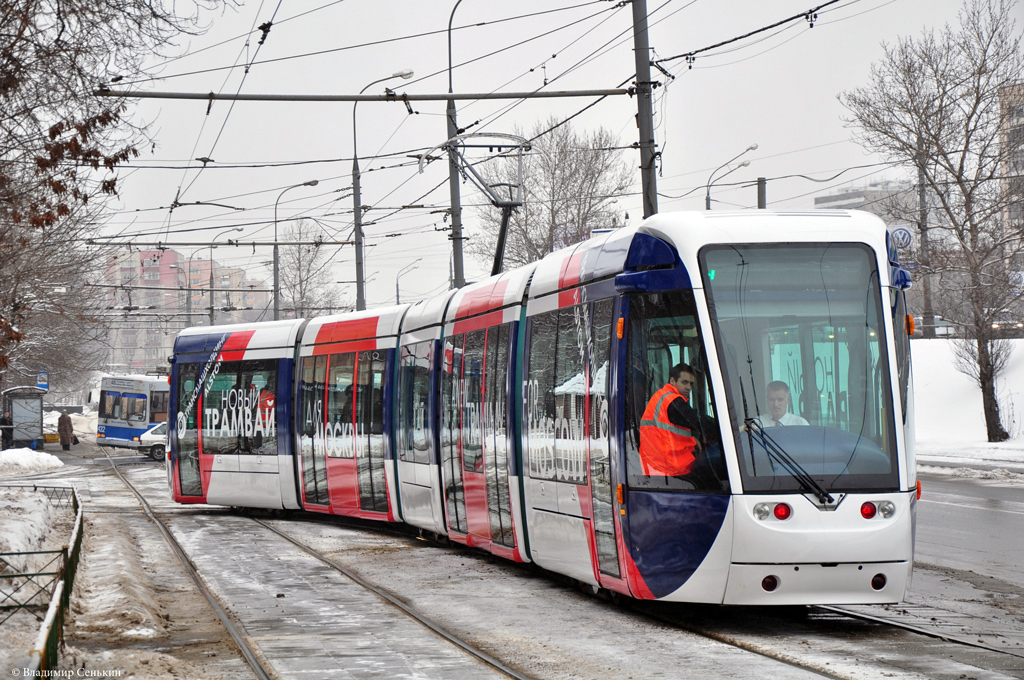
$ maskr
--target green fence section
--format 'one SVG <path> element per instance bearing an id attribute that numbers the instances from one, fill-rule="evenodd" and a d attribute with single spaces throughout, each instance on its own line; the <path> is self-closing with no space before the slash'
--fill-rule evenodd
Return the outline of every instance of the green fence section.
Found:
<path id="1" fill-rule="evenodd" d="M 70 507 L 75 514 L 75 522 L 69 542 L 61 550 L 12 553 L 0 553 L 0 566 L 12 567 L 11 563 L 19 558 L 36 561 L 37 568 L 27 572 L 0 574 L 0 580 L 15 583 L 14 589 L 0 591 L 0 625 L 20 610 L 30 611 L 41 620 L 40 632 L 30 655 L 29 669 L 33 671 L 47 671 L 57 668 L 63 637 L 64 620 L 68 611 L 83 540 L 83 510 L 75 487 L 54 487 L 34 485 L 5 485 L 1 487 L 29 490 L 44 494 L 52 505 L 63 508 Z M 45 615 L 38 614 L 45 609 Z"/>

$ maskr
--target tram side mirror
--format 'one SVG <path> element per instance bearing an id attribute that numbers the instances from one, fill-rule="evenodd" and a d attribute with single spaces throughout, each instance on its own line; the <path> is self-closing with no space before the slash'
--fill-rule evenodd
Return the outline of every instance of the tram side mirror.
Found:
<path id="1" fill-rule="evenodd" d="M 909 290 L 912 286 L 912 280 L 909 272 L 905 269 L 899 268 L 894 271 L 893 282 L 894 287 L 896 287 L 902 290 Z"/>

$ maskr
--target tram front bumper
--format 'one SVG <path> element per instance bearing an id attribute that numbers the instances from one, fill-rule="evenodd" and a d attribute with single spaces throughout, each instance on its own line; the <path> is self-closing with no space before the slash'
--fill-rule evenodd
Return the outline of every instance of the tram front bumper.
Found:
<path id="1" fill-rule="evenodd" d="M 912 563 L 907 561 L 892 562 L 804 564 L 731 564 L 723 604 L 736 605 L 888 604 L 893 604 L 903 600 L 910 583 Z"/>

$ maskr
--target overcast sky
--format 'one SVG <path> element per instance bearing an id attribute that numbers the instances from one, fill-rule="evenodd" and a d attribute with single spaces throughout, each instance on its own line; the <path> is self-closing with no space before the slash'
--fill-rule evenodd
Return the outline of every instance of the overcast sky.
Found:
<path id="1" fill-rule="evenodd" d="M 868 84 L 871 64 L 881 58 L 883 44 L 955 21 L 961 3 L 954 0 L 842 0 L 820 11 L 812 27 L 803 19 L 699 55 L 690 69 L 684 58 L 664 63 L 674 81 L 657 72 L 656 139 L 663 156 L 658 184 L 661 211 L 704 209 L 706 183 L 714 170 L 756 143 L 759 147 L 738 159 L 751 161 L 711 187 L 715 209 L 756 207 L 756 177 L 767 177 L 769 209 L 813 208 L 813 198 L 839 188 L 909 175 L 878 164 L 855 143 L 837 94 Z M 351 168 L 353 103 L 214 102 L 208 114 L 206 102 L 141 99 L 134 110 L 137 121 L 148 122 L 155 144 L 123 170 L 121 204 L 104 233 L 137 234 L 138 243 L 204 241 L 237 224 L 244 228 L 217 239 L 273 240 L 274 204 L 287 186 L 317 179 L 319 186 L 290 189 L 278 203 L 278 225 L 300 216 L 316 218 L 328 240 L 352 238 Z M 412 80 L 392 79 L 366 91 L 381 94 L 384 87 L 419 94 L 448 92 L 447 25 L 455 0 L 360 0 L 288 2 L 247 0 L 244 6 L 205 16 L 210 31 L 181 44 L 181 57 L 154 61 L 154 80 L 114 85 L 163 92 L 310 94 L 355 94 L 373 81 L 407 68 L 416 71 Z M 492 2 L 463 0 L 456 11 L 451 36 L 455 92 L 607 89 L 617 87 L 634 72 L 630 7 L 603 0 Z M 409 156 L 441 144 L 446 138 L 443 102 L 417 102 L 412 116 L 401 103 L 360 102 L 356 127 L 362 175 L 362 203 L 374 207 L 364 216 L 368 306 L 394 303 L 396 271 L 415 262 L 401 280 L 402 301 L 413 301 L 447 288 L 450 250 L 442 210 L 448 206 L 447 163 L 430 163 L 421 175 Z M 647 0 L 653 58 L 666 59 L 727 41 L 807 11 L 814 3 L 791 0 Z M 471 131 L 504 133 L 530 129 L 540 119 L 569 117 L 595 101 L 591 98 L 458 102 L 459 125 L 482 121 Z M 608 129 L 626 146 L 636 141 L 635 100 L 625 96 L 606 98 L 572 120 L 578 130 Z M 269 279 L 270 248 L 218 248 L 214 259 Z M 469 184 L 463 186 L 464 223 L 471 238 L 483 197 Z M 332 249 L 336 281 L 354 279 L 353 248 Z M 642 217 L 638 175 L 634 192 L 617 200 L 631 222 Z M 466 279 L 481 279 L 490 265 L 467 258 Z M 168 210 L 175 198 L 182 203 L 203 202 L 232 206 L 186 206 Z M 622 151 L 631 166 L 639 165 L 638 151 Z M 274 21 L 261 46 L 258 25 Z M 1018 31 L 1024 23 L 1024 7 L 1017 6 Z M 344 284 L 346 298 L 354 300 L 354 285 Z M 205 168 L 195 158 L 214 159 Z"/>

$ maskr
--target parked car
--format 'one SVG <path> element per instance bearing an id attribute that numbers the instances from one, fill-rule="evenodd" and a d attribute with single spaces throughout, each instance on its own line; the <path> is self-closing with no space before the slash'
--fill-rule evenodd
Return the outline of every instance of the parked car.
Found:
<path id="1" fill-rule="evenodd" d="M 168 427 L 166 422 L 162 422 L 148 430 L 139 437 L 139 452 L 145 455 L 149 455 L 153 460 L 162 461 L 165 457 L 165 453 L 168 437 Z"/>

